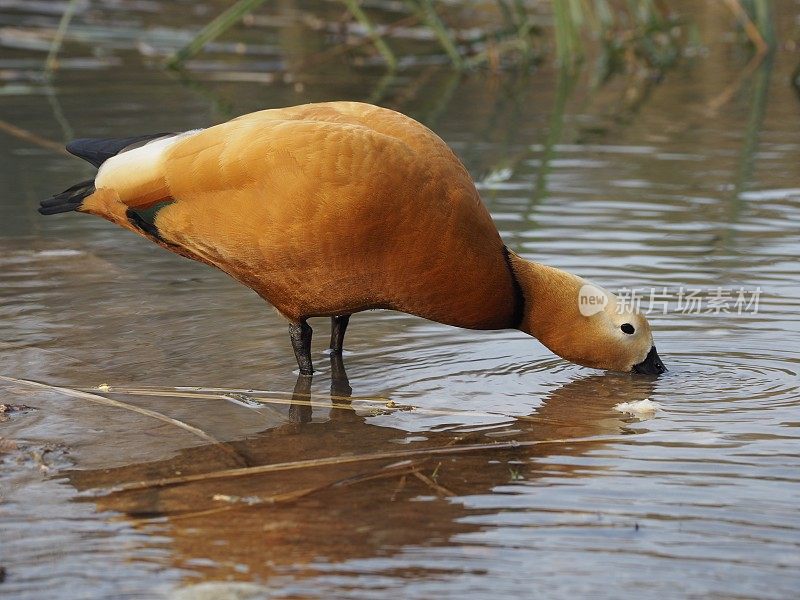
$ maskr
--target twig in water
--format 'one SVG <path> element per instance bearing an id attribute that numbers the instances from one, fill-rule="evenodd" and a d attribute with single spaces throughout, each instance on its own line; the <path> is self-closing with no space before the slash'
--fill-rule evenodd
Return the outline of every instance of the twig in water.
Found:
<path id="1" fill-rule="evenodd" d="M 458 446 L 452 446 L 391 451 L 360 455 L 322 458 L 254 466 L 250 467 L 221 470 L 211 472 L 134 482 L 103 488 L 95 488 L 107 493 L 164 487 L 201 481 L 241 477 L 292 470 L 383 460 L 401 460 L 416 457 L 425 457 L 495 451 L 512 450 L 543 445 L 564 444 L 601 443 L 628 441 L 625 436 L 597 436 L 595 437 L 565 438 L 544 440 L 499 442 Z"/>
<path id="2" fill-rule="evenodd" d="M 179 420 L 154 411 L 94 394 L 65 387 L 51 385 L 30 380 L 16 378 L 0 375 L 0 381 L 24 385 L 54 391 L 71 397 L 83 399 L 95 403 L 126 410 L 156 419 L 184 430 L 216 446 L 234 458 L 238 464 L 246 463 L 234 450 L 202 430 Z"/>
<path id="3" fill-rule="evenodd" d="M 398 494 L 405 488 L 407 477 L 405 474 L 400 479 L 397 486 L 390 497 L 390 501 L 392 502 L 396 501 Z"/>
<path id="4" fill-rule="evenodd" d="M 420 466 L 409 461 L 403 461 L 382 468 L 378 470 L 360 474 L 316 486 L 261 498 L 249 499 L 245 502 L 234 502 L 227 505 L 199 511 L 194 511 L 170 515 L 170 520 L 187 519 L 216 514 L 233 510 L 269 505 L 283 504 L 301 499 L 315 493 L 329 489 L 340 487 L 346 487 L 363 482 L 394 477 L 401 475 L 404 481 L 408 474 L 418 474 Z M 140 522 L 145 521 L 162 519 L 163 515 L 153 518 L 139 519 Z"/>
<path id="5" fill-rule="evenodd" d="M 456 495 L 454 493 L 425 475 L 418 471 L 416 471 L 412 474 L 418 479 L 428 486 L 433 489 L 439 494 L 446 497 L 452 497 Z"/>

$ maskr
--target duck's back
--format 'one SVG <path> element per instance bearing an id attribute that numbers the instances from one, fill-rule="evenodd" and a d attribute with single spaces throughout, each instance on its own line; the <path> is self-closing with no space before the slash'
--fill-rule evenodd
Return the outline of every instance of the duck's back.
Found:
<path id="1" fill-rule="evenodd" d="M 394 111 L 359 103 L 337 102 L 262 111 L 180 138 L 164 152 L 158 188 L 166 191 L 172 203 L 158 211 L 154 223 L 163 241 L 222 269 L 258 292 L 289 318 L 340 314 L 381 307 L 400 310 L 445 323 L 474 328 L 511 327 L 515 307 L 512 279 L 504 257 L 502 241 L 465 168 L 439 137 L 419 123 Z"/>

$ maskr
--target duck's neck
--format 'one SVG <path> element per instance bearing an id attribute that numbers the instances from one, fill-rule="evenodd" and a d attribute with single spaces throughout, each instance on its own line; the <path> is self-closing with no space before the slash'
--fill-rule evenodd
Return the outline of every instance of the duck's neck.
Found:
<path id="1" fill-rule="evenodd" d="M 580 315 L 579 308 L 579 291 L 586 282 L 582 278 L 562 270 L 526 260 L 509 250 L 508 258 L 524 301 L 519 320 L 516 328 L 542 341 L 545 345 L 550 346 L 550 340 L 560 336 L 559 330 L 565 322 L 569 322 Z"/>

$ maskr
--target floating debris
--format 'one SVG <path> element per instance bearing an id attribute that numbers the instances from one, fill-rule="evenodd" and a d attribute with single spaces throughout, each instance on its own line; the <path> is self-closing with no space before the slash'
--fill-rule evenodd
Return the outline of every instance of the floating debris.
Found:
<path id="1" fill-rule="evenodd" d="M 212 498 L 214 501 L 218 501 L 232 503 L 242 503 L 248 505 L 254 505 L 264 503 L 262 498 L 255 496 L 246 496 L 246 497 L 224 494 L 215 494 Z"/>
<path id="2" fill-rule="evenodd" d="M 25 405 L 11 404 L 0 404 L 0 422 L 6 421 L 10 418 L 9 415 L 11 413 L 21 413 L 31 411 L 36 409 Z"/>
<path id="3" fill-rule="evenodd" d="M 652 419 L 660 408 L 658 404 L 649 399 L 645 399 L 640 401 L 626 402 L 620 403 L 614 406 L 614 409 L 620 412 L 628 414 L 643 420 Z"/>

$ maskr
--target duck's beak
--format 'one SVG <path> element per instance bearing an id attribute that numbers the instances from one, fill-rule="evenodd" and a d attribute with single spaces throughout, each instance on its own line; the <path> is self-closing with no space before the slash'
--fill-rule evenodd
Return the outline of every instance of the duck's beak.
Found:
<path id="1" fill-rule="evenodd" d="M 667 369 L 661 360 L 658 354 L 655 346 L 652 346 L 644 361 L 638 364 L 634 365 L 632 371 L 636 373 L 652 375 L 659 375 L 667 371 Z"/>

